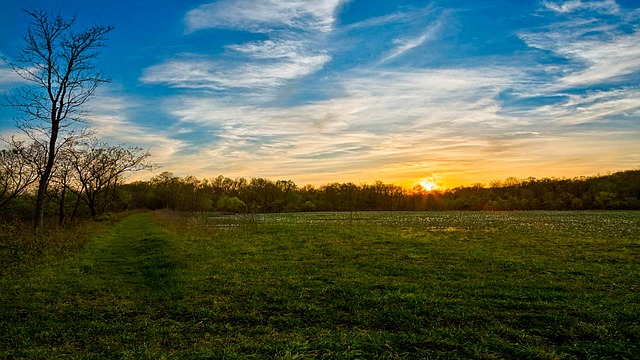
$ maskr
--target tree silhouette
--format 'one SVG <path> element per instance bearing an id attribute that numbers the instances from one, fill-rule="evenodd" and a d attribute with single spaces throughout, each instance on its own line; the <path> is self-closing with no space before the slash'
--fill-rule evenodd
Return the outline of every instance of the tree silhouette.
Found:
<path id="1" fill-rule="evenodd" d="M 23 115 L 18 121 L 18 127 L 34 140 L 46 144 L 46 155 L 42 173 L 39 179 L 36 201 L 35 228 L 43 228 L 45 196 L 60 147 L 66 142 L 83 135 L 83 131 L 76 128 L 74 124 L 83 122 L 88 111 L 85 106 L 100 84 L 109 81 L 97 68 L 98 49 L 102 47 L 113 27 L 97 25 L 76 31 L 76 17 L 67 20 L 59 15 L 53 15 L 44 11 L 24 10 L 32 18 L 16 61 L 9 61 L 13 70 L 28 83 L 5 97 L 7 103 Z"/>
<path id="2" fill-rule="evenodd" d="M 37 143 L 27 144 L 23 141 L 13 138 L 6 140 L 7 148 L 0 150 L 0 209 L 4 208 L 8 204 L 15 198 L 21 194 L 25 189 L 37 180 L 38 172 L 39 148 Z"/>

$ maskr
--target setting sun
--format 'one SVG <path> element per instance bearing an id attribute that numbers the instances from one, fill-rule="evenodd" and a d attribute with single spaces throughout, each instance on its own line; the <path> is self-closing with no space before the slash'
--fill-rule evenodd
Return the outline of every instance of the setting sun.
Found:
<path id="1" fill-rule="evenodd" d="M 427 191 L 434 191 L 439 189 L 441 187 L 432 179 L 424 179 L 419 183 L 422 188 Z"/>

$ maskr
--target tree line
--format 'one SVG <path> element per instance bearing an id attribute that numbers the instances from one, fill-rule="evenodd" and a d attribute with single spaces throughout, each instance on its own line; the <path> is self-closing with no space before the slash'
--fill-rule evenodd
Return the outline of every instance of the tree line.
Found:
<path id="1" fill-rule="evenodd" d="M 125 182 L 125 172 L 152 168 L 147 161 L 149 153 L 139 148 L 130 148 L 97 142 L 84 142 L 65 152 L 55 169 L 45 199 L 45 215 L 61 224 L 69 223 L 78 218 L 99 217 L 106 213 L 137 209 L 168 209 L 176 211 L 238 213 L 336 211 L 418 211 L 463 210 L 503 211 L 518 210 L 640 210 L 640 170 L 629 170 L 596 177 L 525 179 L 509 178 L 486 185 L 478 184 L 439 191 L 428 191 L 419 186 L 409 189 L 379 181 L 370 184 L 332 183 L 317 187 L 310 185 L 300 186 L 290 180 L 271 180 L 263 178 L 232 178 L 221 176 L 209 179 L 199 179 L 193 176 L 179 177 L 164 171 L 147 181 Z M 36 201 L 38 175 L 41 171 L 41 161 L 23 162 L 31 157 L 35 158 L 43 150 L 16 140 L 11 146 L 0 151 L 0 213 L 5 219 L 19 217 L 31 220 Z"/>
<path id="2" fill-rule="evenodd" d="M 409 189 L 379 181 L 372 184 L 332 183 L 317 187 L 309 185 L 300 187 L 291 180 L 271 180 L 263 178 L 231 178 L 220 176 L 210 179 L 198 179 L 192 176 L 178 177 L 169 172 L 164 172 L 147 181 L 140 181 L 122 185 L 122 192 L 129 201 L 126 206 L 130 208 L 167 209 L 183 211 L 260 212 L 341 211 L 414 211 L 437 210 L 587 210 L 640 209 L 640 170 L 629 170 L 601 176 L 566 179 L 549 178 L 539 179 L 532 178 L 524 179 L 508 178 L 502 181 L 495 181 L 486 186 L 479 184 L 459 187 L 442 191 L 427 191 L 419 186 Z"/>

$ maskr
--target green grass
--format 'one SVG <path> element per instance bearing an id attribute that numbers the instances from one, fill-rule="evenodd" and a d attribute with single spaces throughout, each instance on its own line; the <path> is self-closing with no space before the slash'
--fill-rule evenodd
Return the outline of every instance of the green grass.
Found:
<path id="1" fill-rule="evenodd" d="M 249 217 L 197 215 L 158 212 L 127 217 L 76 254 L 50 259 L 30 269 L 0 277 L 0 358 L 243 358 L 537 358 L 541 359 L 572 358 L 636 358 L 640 351 L 640 212 L 463 212 L 270 214 Z"/>
<path id="2" fill-rule="evenodd" d="M 92 239 L 94 234 L 104 231 L 117 219 L 115 215 L 111 221 L 86 221 L 78 222 L 70 226 L 61 227 L 55 222 L 45 223 L 45 230 L 41 232 L 34 232 L 33 223 L 16 221 L 12 223 L 0 223 L 0 278 L 10 274 L 22 271 L 46 260 L 47 258 L 65 256 L 65 254 L 73 253 L 81 249 Z M 125 212 L 119 216 L 126 216 Z"/>

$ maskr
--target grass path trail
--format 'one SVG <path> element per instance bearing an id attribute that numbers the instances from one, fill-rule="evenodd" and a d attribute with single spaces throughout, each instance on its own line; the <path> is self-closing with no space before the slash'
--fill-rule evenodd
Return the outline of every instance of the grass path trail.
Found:
<path id="1" fill-rule="evenodd" d="M 176 297 L 180 297 L 181 293 L 177 273 L 180 265 L 170 236 L 153 222 L 147 214 L 136 214 L 125 219 L 119 223 L 108 233 L 93 244 L 79 270 L 90 275 L 89 279 L 107 285 L 108 289 L 117 293 L 138 297 L 145 297 L 149 300 L 157 299 L 164 300 Z"/>

